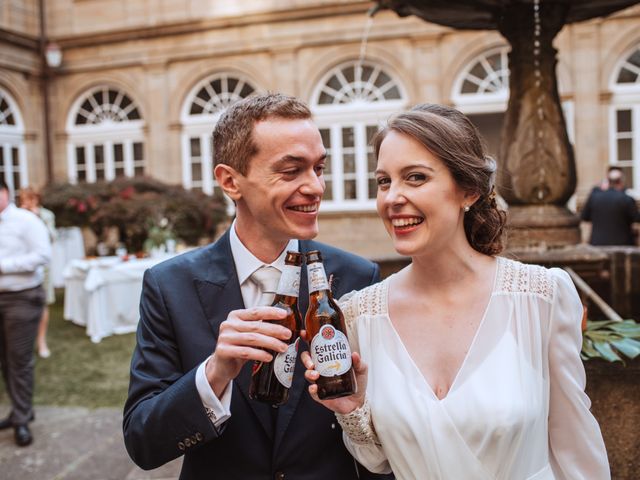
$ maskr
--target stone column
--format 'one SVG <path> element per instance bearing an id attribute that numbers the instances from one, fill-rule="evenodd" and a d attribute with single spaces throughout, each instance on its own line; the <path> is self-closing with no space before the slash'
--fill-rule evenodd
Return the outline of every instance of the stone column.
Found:
<path id="1" fill-rule="evenodd" d="M 144 122 L 148 131 L 146 136 L 145 149 L 146 170 L 147 174 L 167 183 L 180 183 L 181 175 L 181 168 L 179 142 L 176 147 L 171 140 L 173 132 L 169 132 L 169 99 L 166 94 L 170 91 L 167 79 L 167 64 L 163 61 L 155 61 L 146 65 L 144 71 L 146 86 L 146 95 L 147 117 Z"/>

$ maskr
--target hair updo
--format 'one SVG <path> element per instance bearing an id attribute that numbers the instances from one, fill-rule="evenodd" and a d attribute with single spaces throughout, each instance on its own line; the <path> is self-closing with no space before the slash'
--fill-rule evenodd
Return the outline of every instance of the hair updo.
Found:
<path id="1" fill-rule="evenodd" d="M 467 193 L 480 195 L 478 199 L 464 215 L 464 227 L 467 239 L 472 247 L 483 254 L 494 255 L 502 251 L 503 247 L 502 235 L 506 221 L 506 213 L 498 208 L 495 198 L 495 180 L 497 165 L 494 159 L 486 154 L 478 130 L 465 115 L 453 108 L 435 104 L 420 104 L 408 111 L 393 116 L 384 129 L 377 133 L 373 140 L 376 157 L 378 157 L 382 141 L 391 130 L 412 137 L 443 162 L 458 186 Z"/>

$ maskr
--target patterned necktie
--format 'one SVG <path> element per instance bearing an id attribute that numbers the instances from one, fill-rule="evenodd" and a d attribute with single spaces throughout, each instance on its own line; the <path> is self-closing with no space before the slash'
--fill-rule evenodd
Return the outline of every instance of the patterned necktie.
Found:
<path id="1" fill-rule="evenodd" d="M 266 266 L 266 265 L 259 268 L 250 276 L 251 280 L 259 289 L 260 295 L 257 305 L 258 306 L 272 305 L 278 285 L 281 273 L 276 267 Z"/>

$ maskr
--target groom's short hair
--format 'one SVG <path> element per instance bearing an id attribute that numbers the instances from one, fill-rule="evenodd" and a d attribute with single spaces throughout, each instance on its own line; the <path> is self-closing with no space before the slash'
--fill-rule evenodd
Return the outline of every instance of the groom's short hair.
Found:
<path id="1" fill-rule="evenodd" d="M 310 119 L 312 115 L 308 106 L 297 98 L 279 93 L 267 93 L 247 97 L 230 106 L 221 116 L 213 131 L 213 141 L 214 165 L 221 164 L 227 164 L 245 176 L 248 171 L 251 158 L 257 154 L 259 148 L 253 137 L 254 125 L 258 122 L 272 118 L 285 119 Z"/>

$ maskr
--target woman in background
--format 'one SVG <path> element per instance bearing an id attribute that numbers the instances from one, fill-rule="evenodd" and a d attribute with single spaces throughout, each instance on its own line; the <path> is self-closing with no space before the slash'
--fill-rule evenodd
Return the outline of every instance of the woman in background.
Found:
<path id="1" fill-rule="evenodd" d="M 357 394 L 333 400 L 319 401 L 314 381 L 319 377 L 307 351 L 302 356 L 312 397 L 336 413 L 346 445 L 354 457 L 372 472 L 394 472 L 398 479 L 443 480 L 495 480 L 610 479 L 608 461 L 599 426 L 590 412 L 590 402 L 584 391 L 586 374 L 580 358 L 582 304 L 568 275 L 561 269 L 528 265 L 496 256 L 501 250 L 505 214 L 496 206 L 494 187 L 496 164 L 484 151 L 477 130 L 466 117 L 454 109 L 437 105 L 421 105 L 395 116 L 373 141 L 377 158 L 377 210 L 399 254 L 412 258 L 410 265 L 379 283 L 341 298 L 359 387 Z"/>
<path id="2" fill-rule="evenodd" d="M 45 224 L 49 233 L 51 244 L 55 241 L 56 237 L 55 216 L 53 212 L 41 206 L 40 201 L 40 196 L 32 187 L 25 187 L 18 192 L 20 207 L 29 210 L 38 216 Z M 40 321 L 36 340 L 38 355 L 42 358 L 49 358 L 51 354 L 47 344 L 46 338 L 49 320 L 49 310 L 48 305 L 55 303 L 55 294 L 49 266 L 46 266 L 43 287 L 46 293 L 46 304 Z"/>

